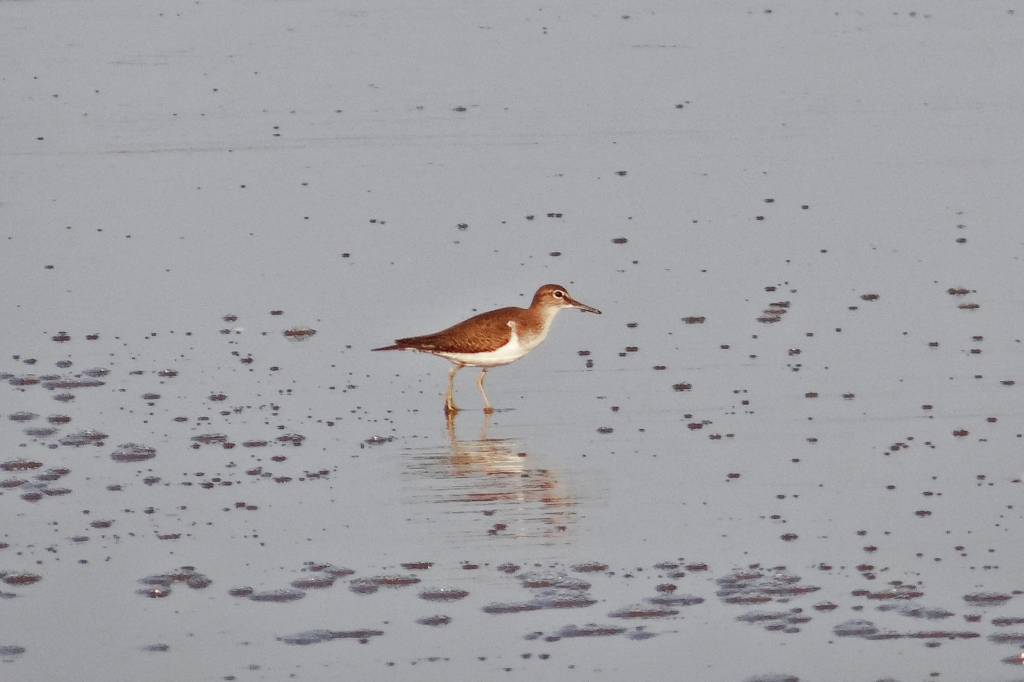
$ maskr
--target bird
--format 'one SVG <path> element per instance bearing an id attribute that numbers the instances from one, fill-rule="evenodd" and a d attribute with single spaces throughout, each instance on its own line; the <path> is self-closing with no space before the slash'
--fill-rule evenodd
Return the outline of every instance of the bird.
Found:
<path id="1" fill-rule="evenodd" d="M 398 339 L 391 345 L 371 349 L 374 351 L 409 350 L 427 353 L 449 360 L 453 365 L 449 373 L 444 413 L 451 416 L 459 411 L 454 401 L 454 383 L 457 372 L 465 366 L 481 367 L 476 383 L 484 402 L 484 413 L 492 413 L 493 409 L 483 386 L 488 369 L 512 363 L 526 355 L 545 339 L 556 315 L 562 309 L 572 308 L 600 315 L 600 310 L 572 298 L 564 286 L 556 284 L 546 284 L 537 289 L 529 308 L 505 307 L 476 315 L 436 333 Z"/>

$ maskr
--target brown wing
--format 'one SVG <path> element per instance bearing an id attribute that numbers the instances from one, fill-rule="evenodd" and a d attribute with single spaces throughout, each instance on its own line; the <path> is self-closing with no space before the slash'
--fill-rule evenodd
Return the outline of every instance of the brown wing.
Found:
<path id="1" fill-rule="evenodd" d="M 395 343 L 398 347 L 433 352 L 468 353 L 485 352 L 505 344 L 510 339 L 511 329 L 508 325 L 509 320 L 515 320 L 524 311 L 520 308 L 511 307 L 480 314 L 434 334 L 398 339 Z"/>

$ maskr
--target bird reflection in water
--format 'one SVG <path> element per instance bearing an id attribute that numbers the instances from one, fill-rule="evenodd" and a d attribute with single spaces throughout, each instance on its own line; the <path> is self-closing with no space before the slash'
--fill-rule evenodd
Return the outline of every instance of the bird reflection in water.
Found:
<path id="1" fill-rule="evenodd" d="M 500 537 L 558 538 L 566 535 L 574 524 L 576 500 L 558 479 L 558 472 L 538 466 L 517 440 L 488 436 L 491 414 L 485 414 L 479 438 L 474 440 L 460 440 L 456 433 L 456 414 L 450 414 L 447 421 L 449 447 L 445 452 L 434 448 L 409 452 L 406 470 L 416 478 L 420 501 L 451 506 L 444 511 L 479 517 L 481 525 L 474 524 L 465 531 Z"/>

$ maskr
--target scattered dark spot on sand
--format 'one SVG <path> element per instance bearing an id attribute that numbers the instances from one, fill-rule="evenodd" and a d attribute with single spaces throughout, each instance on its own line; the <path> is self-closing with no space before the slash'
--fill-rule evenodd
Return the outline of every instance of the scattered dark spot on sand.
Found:
<path id="1" fill-rule="evenodd" d="M 416 620 L 418 624 L 437 627 L 438 626 L 444 626 L 449 624 L 452 620 L 449 616 L 443 615 L 434 615 L 432 616 L 420 618 Z"/>

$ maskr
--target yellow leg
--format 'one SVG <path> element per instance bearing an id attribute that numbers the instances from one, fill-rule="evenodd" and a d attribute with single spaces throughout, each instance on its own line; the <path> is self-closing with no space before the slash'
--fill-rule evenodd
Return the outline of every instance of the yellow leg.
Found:
<path id="1" fill-rule="evenodd" d="M 493 412 L 493 408 L 490 403 L 484 389 L 484 383 L 486 376 L 487 368 L 481 368 L 481 371 L 476 382 L 484 402 L 484 413 L 489 414 Z"/>
<path id="2" fill-rule="evenodd" d="M 456 413 L 459 408 L 455 405 L 453 396 L 454 390 L 454 382 L 456 373 L 462 368 L 462 365 L 454 365 L 449 374 L 448 389 L 445 405 L 445 413 L 450 415 Z"/>

